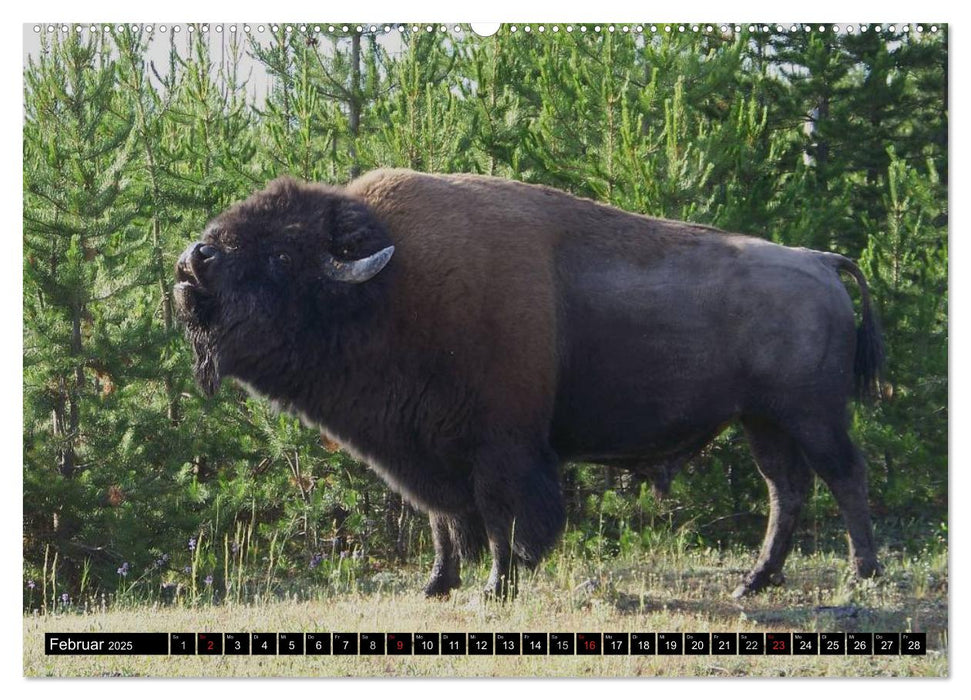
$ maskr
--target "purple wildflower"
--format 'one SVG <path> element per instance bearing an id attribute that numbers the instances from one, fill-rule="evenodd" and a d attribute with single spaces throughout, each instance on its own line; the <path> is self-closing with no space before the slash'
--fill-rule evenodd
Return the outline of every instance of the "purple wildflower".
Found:
<path id="1" fill-rule="evenodd" d="M 348 554 L 349 553 L 345 550 L 344 550 L 340 552 L 340 559 L 342 560 L 346 558 Z"/>
<path id="2" fill-rule="evenodd" d="M 187 574 L 190 574 L 191 572 L 191 566 L 186 566 L 183 568 L 183 572 Z"/>
<path id="3" fill-rule="evenodd" d="M 238 542 L 234 541 L 231 545 L 230 549 L 233 554 L 236 554 L 239 550 L 240 547 Z"/>
<path id="4" fill-rule="evenodd" d="M 69 597 L 68 593 L 63 593 L 61 597 L 62 602 L 65 604 L 69 603 L 70 598 Z"/>
<path id="5" fill-rule="evenodd" d="M 129 562 L 124 562 L 122 566 L 117 569 L 117 573 L 122 576 L 126 577 L 129 571 Z"/>
<path id="6" fill-rule="evenodd" d="M 208 586 L 212 584 L 213 582 L 213 576 L 211 575 L 207 575 L 204 580 L 204 583 Z"/>
<path id="7" fill-rule="evenodd" d="M 35 581 L 31 579 L 32 580 L 28 580 L 27 585 L 28 589 L 34 590 L 35 586 L 36 586 Z"/>
<path id="8" fill-rule="evenodd" d="M 319 552 L 313 555 L 309 565 L 311 569 L 315 568 L 323 561 L 323 557 Z"/>
<path id="9" fill-rule="evenodd" d="M 197 539 L 193 537 L 188 540 L 188 547 L 189 551 L 195 551 L 197 543 Z"/>

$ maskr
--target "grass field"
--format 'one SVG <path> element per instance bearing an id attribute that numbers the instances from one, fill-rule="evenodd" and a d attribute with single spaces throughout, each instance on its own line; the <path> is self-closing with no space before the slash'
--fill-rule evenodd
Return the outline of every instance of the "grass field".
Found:
<path id="1" fill-rule="evenodd" d="M 655 556 L 606 561 L 601 565 L 558 557 L 527 577 L 520 597 L 504 605 L 484 601 L 478 590 L 483 571 L 472 571 L 465 586 L 447 601 L 427 601 L 417 593 L 423 574 L 409 567 L 392 575 L 386 571 L 359 583 L 358 590 L 325 599 L 274 599 L 246 605 L 133 605 L 104 610 L 24 617 L 24 675 L 34 677 L 150 676 L 155 677 L 383 677 L 395 676 L 466 677 L 636 677 L 640 676 L 767 677 L 948 676 L 947 556 L 943 553 L 908 559 L 884 556 L 885 575 L 877 581 L 854 582 L 848 575 L 845 562 L 834 555 L 791 556 L 786 585 L 740 602 L 729 597 L 752 554 L 709 552 L 666 552 Z M 78 632 L 302 632 L 307 631 L 386 632 L 568 632 L 851 631 L 927 633 L 928 653 L 924 656 L 761 656 L 638 656 L 348 657 L 44 656 L 44 632 Z"/>

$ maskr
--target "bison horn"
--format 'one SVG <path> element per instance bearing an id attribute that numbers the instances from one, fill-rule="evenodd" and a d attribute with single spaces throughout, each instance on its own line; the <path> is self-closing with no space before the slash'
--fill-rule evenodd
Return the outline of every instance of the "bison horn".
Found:
<path id="1" fill-rule="evenodd" d="M 371 279 L 383 269 L 393 255 L 395 247 L 391 245 L 371 255 L 361 259 L 349 261 L 340 261 L 328 253 L 324 254 L 324 275 L 336 281 L 354 283 L 362 283 Z"/>

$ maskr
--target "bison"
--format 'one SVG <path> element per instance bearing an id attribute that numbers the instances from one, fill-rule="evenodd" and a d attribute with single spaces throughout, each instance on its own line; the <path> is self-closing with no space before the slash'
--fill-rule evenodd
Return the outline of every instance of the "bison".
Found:
<path id="1" fill-rule="evenodd" d="M 517 563 L 535 565 L 564 529 L 565 511 L 558 471 L 564 461 L 586 461 L 647 473 L 664 473 L 702 449 L 729 424 L 740 421 L 769 490 L 770 514 L 760 556 L 735 593 L 740 596 L 779 581 L 801 506 L 817 473 L 832 490 L 848 530 L 852 565 L 861 577 L 878 572 L 867 498 L 865 463 L 847 433 L 847 400 L 876 387 L 884 349 L 864 277 L 854 263 L 841 255 L 789 247 L 704 226 L 633 214 L 543 186 L 473 175 L 435 175 L 380 169 L 339 188 L 282 178 L 216 217 L 178 260 L 174 290 L 179 313 L 195 352 L 195 375 L 203 390 L 212 395 L 226 376 L 298 416 L 371 466 L 394 490 L 429 516 L 436 556 L 425 594 L 440 597 L 460 585 L 460 563 L 488 548 L 493 561 L 486 591 L 502 597 L 515 590 Z M 840 272 L 852 276 L 860 288 L 862 320 L 859 329 Z"/>

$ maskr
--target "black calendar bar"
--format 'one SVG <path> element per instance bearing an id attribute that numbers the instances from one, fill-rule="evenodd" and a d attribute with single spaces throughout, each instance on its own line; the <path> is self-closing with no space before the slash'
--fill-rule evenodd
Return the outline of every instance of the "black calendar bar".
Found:
<path id="1" fill-rule="evenodd" d="M 799 655 L 825 656 L 926 655 L 926 633 L 817 632 L 728 632 L 522 632 L 435 633 L 429 632 L 280 632 L 176 632 L 172 633 L 45 633 L 45 654 L 50 655 L 188 655 L 211 656 L 238 655 L 287 655 L 300 656 L 333 655 L 405 655 L 409 656 L 526 655 L 538 656 L 663 655 Z"/>
<path id="2" fill-rule="evenodd" d="M 169 634 L 165 633 L 45 633 L 45 654 L 50 655 L 169 655 Z"/>

